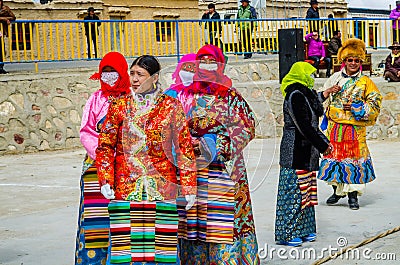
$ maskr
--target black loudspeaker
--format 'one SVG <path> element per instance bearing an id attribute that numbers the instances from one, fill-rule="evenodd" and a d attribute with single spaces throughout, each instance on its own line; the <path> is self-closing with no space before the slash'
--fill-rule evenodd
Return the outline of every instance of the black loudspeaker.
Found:
<path id="1" fill-rule="evenodd" d="M 283 78 L 289 71 L 291 67 L 295 62 L 300 61 L 305 61 L 305 55 L 303 35 L 303 29 L 298 29 L 292 28 L 294 29 L 278 29 L 279 53 L 279 79 L 281 84 Z"/>

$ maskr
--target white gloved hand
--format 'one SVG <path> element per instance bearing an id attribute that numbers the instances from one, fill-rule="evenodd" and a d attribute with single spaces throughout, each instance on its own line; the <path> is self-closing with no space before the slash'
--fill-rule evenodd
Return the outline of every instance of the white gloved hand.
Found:
<path id="1" fill-rule="evenodd" d="M 185 208 L 187 210 L 189 210 L 194 204 L 196 200 L 196 195 L 185 195 L 185 198 L 187 202 L 187 204 Z"/>
<path id="2" fill-rule="evenodd" d="M 107 199 L 115 199 L 114 192 L 111 188 L 109 184 L 106 184 L 101 187 L 101 192 L 103 196 Z"/>

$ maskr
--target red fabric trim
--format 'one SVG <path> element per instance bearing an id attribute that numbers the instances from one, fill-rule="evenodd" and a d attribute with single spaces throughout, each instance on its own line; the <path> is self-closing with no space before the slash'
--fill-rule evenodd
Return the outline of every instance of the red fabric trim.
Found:
<path id="1" fill-rule="evenodd" d="M 194 82 L 193 86 L 190 86 L 189 89 L 192 93 L 196 93 L 217 95 L 225 97 L 229 89 L 232 85 L 232 80 L 224 74 L 225 62 L 225 58 L 223 54 L 221 49 L 216 46 L 212 45 L 205 45 L 200 48 L 196 56 L 196 73 L 194 77 Z M 218 64 L 218 69 L 215 71 L 208 71 L 199 69 L 200 58 L 206 55 L 210 56 L 215 59 Z"/>

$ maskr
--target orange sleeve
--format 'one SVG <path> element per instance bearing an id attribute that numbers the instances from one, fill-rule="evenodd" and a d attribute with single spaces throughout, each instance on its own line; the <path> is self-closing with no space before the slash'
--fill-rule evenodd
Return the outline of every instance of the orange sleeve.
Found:
<path id="1" fill-rule="evenodd" d="M 122 118 L 124 114 L 125 108 L 125 98 L 123 97 L 112 102 L 109 107 L 107 115 L 102 127 L 101 131 L 99 135 L 99 139 L 98 146 L 96 150 L 96 161 L 97 173 L 100 186 L 101 186 L 107 183 L 113 187 L 114 183 L 115 163 L 115 153 L 117 144 L 119 127 L 121 126 L 122 122 Z"/>
<path id="2" fill-rule="evenodd" d="M 195 157 L 191 141 L 191 137 L 183 108 L 179 102 L 177 102 L 176 107 L 172 116 L 172 120 L 171 124 L 173 132 L 178 132 L 174 137 L 174 144 L 176 153 L 176 157 L 180 173 L 180 183 L 182 187 L 182 195 L 196 194 L 197 190 L 197 179 Z"/>

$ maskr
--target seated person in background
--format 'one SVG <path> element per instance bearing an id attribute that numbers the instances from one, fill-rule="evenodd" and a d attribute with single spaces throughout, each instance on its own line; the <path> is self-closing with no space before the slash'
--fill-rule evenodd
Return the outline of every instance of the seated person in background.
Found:
<path id="1" fill-rule="evenodd" d="M 307 42 L 308 46 L 308 58 L 306 59 L 313 60 L 314 62 L 313 66 L 318 69 L 321 60 L 325 61 L 327 65 L 327 68 L 326 77 L 330 77 L 331 65 L 331 58 L 327 57 L 326 56 L 324 45 L 319 36 L 318 32 L 314 32 L 307 34 L 305 37 L 305 41 Z"/>
<path id="2" fill-rule="evenodd" d="M 385 64 L 384 78 L 390 82 L 400 82 L 400 46 L 399 42 L 394 42 L 391 46 L 387 47 L 393 52 L 387 56 Z"/>
<path id="3" fill-rule="evenodd" d="M 339 49 L 342 45 L 341 38 L 341 33 L 339 30 L 335 30 L 334 32 L 333 30 L 333 36 L 329 42 L 327 50 L 328 52 L 328 56 L 337 55 Z"/>

